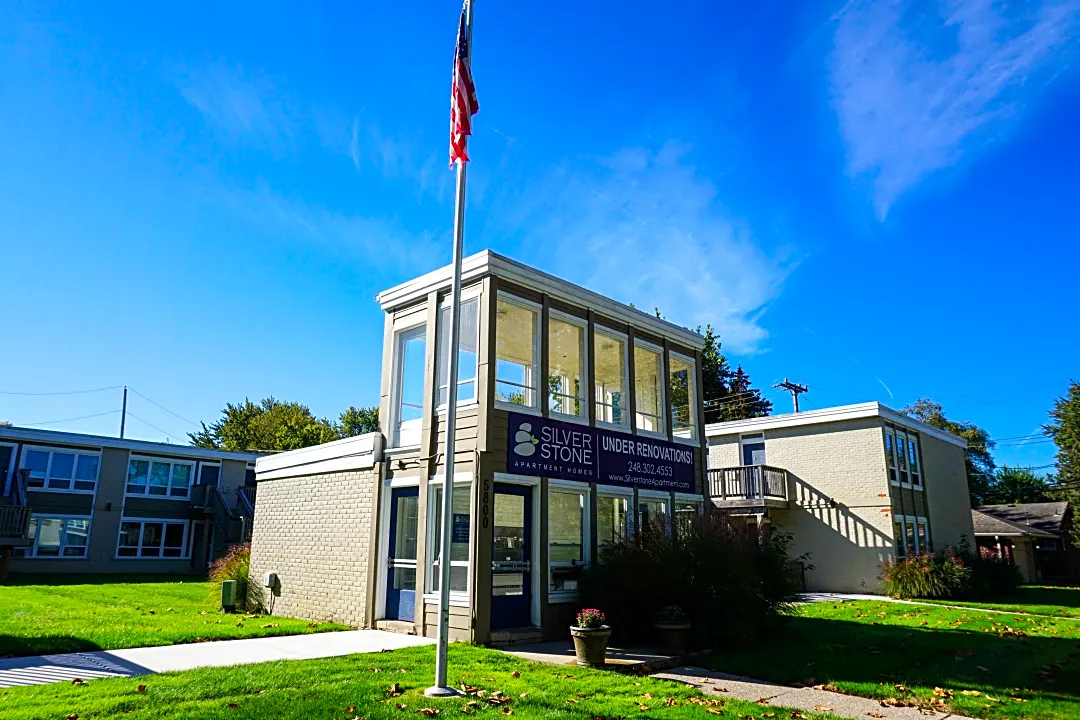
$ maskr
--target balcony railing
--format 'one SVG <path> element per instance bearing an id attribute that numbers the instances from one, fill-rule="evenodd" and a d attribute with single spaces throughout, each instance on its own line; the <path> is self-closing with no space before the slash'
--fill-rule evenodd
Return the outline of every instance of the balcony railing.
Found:
<path id="1" fill-rule="evenodd" d="M 31 508 L 25 506 L 11 505 L 0 506 L 0 538 L 7 539 L 13 538 L 23 540 L 27 538 L 31 516 Z"/>
<path id="2" fill-rule="evenodd" d="M 786 470 L 766 465 L 754 465 L 713 469 L 709 469 L 710 494 L 713 499 L 723 502 L 755 502 L 764 504 L 765 500 L 788 501 L 788 478 Z"/>
<path id="3" fill-rule="evenodd" d="M 237 506 L 244 515 L 253 516 L 254 512 L 256 493 L 256 486 L 242 486 L 237 488 Z"/>

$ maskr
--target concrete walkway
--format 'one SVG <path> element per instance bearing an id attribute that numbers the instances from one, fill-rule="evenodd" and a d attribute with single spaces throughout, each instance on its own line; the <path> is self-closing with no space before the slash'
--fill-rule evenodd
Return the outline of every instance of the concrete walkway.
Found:
<path id="1" fill-rule="evenodd" d="M 735 698 L 759 703 L 765 706 L 782 706 L 806 711 L 829 713 L 842 717 L 864 720 L 868 718 L 884 718 L 888 720 L 923 720 L 929 717 L 939 720 L 973 720 L 964 716 L 945 713 L 924 712 L 917 708 L 907 707 L 884 707 L 876 700 L 811 688 L 798 688 L 765 682 L 690 666 L 683 666 L 670 671 L 654 673 L 652 677 L 680 682 L 697 688 L 705 694 L 721 697 Z"/>
<path id="2" fill-rule="evenodd" d="M 0 659 L 0 688 L 118 676 L 126 677 L 207 667 L 217 667 L 282 660 L 296 660 L 334 657 L 357 653 L 369 653 L 435 643 L 433 639 L 374 630 L 357 630 L 288 636 L 234 640 L 108 651 L 96 651 Z"/>

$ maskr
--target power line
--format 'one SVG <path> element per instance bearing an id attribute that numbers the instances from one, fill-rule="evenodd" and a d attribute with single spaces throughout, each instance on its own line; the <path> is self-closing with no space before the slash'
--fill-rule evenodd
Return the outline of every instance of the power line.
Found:
<path id="1" fill-rule="evenodd" d="M 783 382 L 776 383 L 771 387 L 776 388 L 781 388 L 791 393 L 793 401 L 794 409 L 795 414 L 799 412 L 799 402 L 798 395 L 808 392 L 809 389 L 806 385 L 790 382 L 786 377 Z"/>
<path id="2" fill-rule="evenodd" d="M 134 393 L 138 395 L 145 400 L 183 421 L 191 425 L 198 427 L 200 424 L 190 420 L 180 415 L 158 403 L 137 390 L 133 388 L 128 388 Z"/>
<path id="3" fill-rule="evenodd" d="M 32 426 L 56 424 L 110 415 L 121 412 L 119 409 L 95 414 L 64 419 L 30 423 L 20 423 L 21 426 L 31 427 Z"/>
<path id="4" fill-rule="evenodd" d="M 5 391 L 0 391 L 0 395 L 17 396 L 58 396 L 65 395 L 86 394 L 118 389 L 123 386 L 117 386 L 89 389 L 69 391 L 37 392 Z"/>
<path id="5" fill-rule="evenodd" d="M 178 438 L 183 437 L 183 434 L 176 434 L 160 428 L 132 413 L 128 411 L 127 415 L 162 433 L 168 437 L 176 437 Z"/>

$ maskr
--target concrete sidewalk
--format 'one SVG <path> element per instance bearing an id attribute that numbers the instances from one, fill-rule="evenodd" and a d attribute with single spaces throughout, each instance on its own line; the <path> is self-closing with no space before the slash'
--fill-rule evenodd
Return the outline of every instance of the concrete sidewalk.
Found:
<path id="1" fill-rule="evenodd" d="M 865 719 L 870 718 L 884 718 L 888 720 L 923 720 L 929 717 L 938 720 L 973 720 L 965 716 L 939 712 L 922 711 L 912 707 L 885 707 L 875 700 L 823 690 L 785 686 L 690 666 L 683 666 L 667 672 L 653 673 L 652 677 L 680 682 L 692 686 L 709 695 L 741 699 L 759 703 L 763 705 L 788 707 L 805 711 L 830 713 L 840 717 Z"/>
<path id="2" fill-rule="evenodd" d="M 340 656 L 357 653 L 370 653 L 435 643 L 433 639 L 374 630 L 356 630 L 263 638 L 232 640 L 108 651 L 96 651 L 0 659 L 0 687 L 10 687 L 118 676 L 126 677 L 207 667 L 217 667 L 282 660 L 298 660 Z"/>

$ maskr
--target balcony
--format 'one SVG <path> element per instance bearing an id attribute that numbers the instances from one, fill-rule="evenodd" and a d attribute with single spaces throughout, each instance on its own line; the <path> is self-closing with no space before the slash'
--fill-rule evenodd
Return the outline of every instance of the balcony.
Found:
<path id="1" fill-rule="evenodd" d="M 766 465 L 753 465 L 713 469 L 708 470 L 710 492 L 710 496 L 715 506 L 722 509 L 761 508 L 785 508 L 789 507 L 788 494 L 788 474 L 786 470 Z"/>

